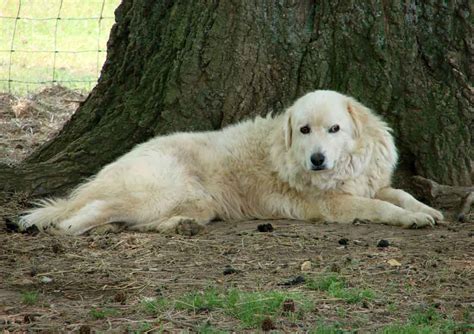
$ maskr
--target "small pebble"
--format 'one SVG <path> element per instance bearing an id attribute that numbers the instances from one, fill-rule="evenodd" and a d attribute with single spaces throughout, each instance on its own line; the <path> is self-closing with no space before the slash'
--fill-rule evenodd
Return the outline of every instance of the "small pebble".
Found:
<path id="1" fill-rule="evenodd" d="M 42 282 L 40 283 L 46 283 L 44 284 L 50 283 L 54 280 L 53 279 L 47 276 L 42 276 L 44 277 L 41 277 L 40 281 Z"/>
<path id="2" fill-rule="evenodd" d="M 388 240 L 382 239 L 377 243 L 377 247 L 384 248 L 389 246 L 390 244 Z"/>
<path id="3" fill-rule="evenodd" d="M 311 261 L 304 261 L 301 265 L 301 271 L 304 272 L 310 271 L 312 269 L 312 265 Z"/>

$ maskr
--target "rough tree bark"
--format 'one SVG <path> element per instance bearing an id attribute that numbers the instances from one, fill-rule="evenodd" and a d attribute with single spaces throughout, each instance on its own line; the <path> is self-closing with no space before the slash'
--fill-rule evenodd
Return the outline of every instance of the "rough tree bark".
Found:
<path id="1" fill-rule="evenodd" d="M 108 46 L 108 55 L 98 84 L 57 138 L 47 144 L 20 165 L 14 167 L 0 166 L 0 190 L 6 192 L 23 191 L 35 195 L 61 193 L 135 145 L 155 135 L 182 130 L 200 130 L 217 129 L 246 117 L 281 110 L 297 97 L 308 91 L 319 88 L 334 89 L 354 96 L 384 115 L 394 129 L 402 159 L 401 167 L 407 174 L 418 174 L 444 184 L 472 185 L 473 137 L 473 92 L 470 84 L 473 72 L 472 15 L 469 0 L 447 1 L 272 1 L 186 1 L 124 0 L 116 12 L 116 24 L 112 30 Z"/>

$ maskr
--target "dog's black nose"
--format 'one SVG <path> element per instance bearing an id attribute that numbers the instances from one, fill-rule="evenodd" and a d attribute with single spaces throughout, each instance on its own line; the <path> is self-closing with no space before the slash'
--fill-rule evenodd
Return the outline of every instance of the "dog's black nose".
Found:
<path id="1" fill-rule="evenodd" d="M 323 166 L 325 161 L 325 157 L 324 154 L 320 153 L 316 153 L 312 155 L 311 155 L 310 159 L 313 166 L 318 168 Z"/>

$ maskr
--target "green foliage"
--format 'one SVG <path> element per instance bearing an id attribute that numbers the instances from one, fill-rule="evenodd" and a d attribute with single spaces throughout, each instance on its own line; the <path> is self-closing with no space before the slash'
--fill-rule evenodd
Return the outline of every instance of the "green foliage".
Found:
<path id="1" fill-rule="evenodd" d="M 406 324 L 392 324 L 383 328 L 380 332 L 384 334 L 413 334 L 450 333 L 466 333 L 474 331 L 474 324 L 456 322 L 451 319 L 445 319 L 442 314 L 438 313 L 434 308 L 431 307 L 426 309 L 419 309 L 414 311 L 409 318 Z"/>
<path id="2" fill-rule="evenodd" d="M 340 324 L 338 323 L 334 323 L 328 324 L 324 322 L 320 322 L 315 329 L 314 329 L 309 333 L 314 334 L 338 334 L 347 333 L 347 331 L 342 330 Z"/>
<path id="3" fill-rule="evenodd" d="M 144 323 L 140 323 L 137 327 L 133 329 L 129 328 L 128 331 L 129 332 L 136 334 L 146 333 L 147 332 L 152 329 L 152 325 L 151 324 L 147 322 L 142 322 Z"/>
<path id="4" fill-rule="evenodd" d="M 167 307 L 169 303 L 166 299 L 162 298 L 159 298 L 155 299 L 145 299 L 141 301 L 141 306 L 145 312 L 152 315 L 156 315 L 164 311 Z"/>
<path id="5" fill-rule="evenodd" d="M 224 331 L 223 331 L 216 328 L 209 323 L 207 322 L 197 328 L 197 332 L 200 334 L 224 334 L 228 332 Z"/>
<path id="6" fill-rule="evenodd" d="M 220 310 L 227 314 L 240 320 L 243 326 L 247 328 L 259 326 L 265 317 L 271 318 L 283 313 L 282 306 L 285 301 L 290 299 L 294 301 L 297 306 L 299 312 L 307 310 L 311 307 L 311 303 L 304 298 L 301 294 L 277 291 L 259 292 L 245 292 L 235 289 L 228 290 L 224 292 L 220 292 L 213 288 L 209 288 L 202 292 L 194 292 L 183 297 L 174 304 L 177 309 L 186 309 L 196 312 Z"/>
<path id="7" fill-rule="evenodd" d="M 387 305 L 387 311 L 391 313 L 395 313 L 398 309 L 398 305 L 393 302 L 389 302 Z"/>
<path id="8" fill-rule="evenodd" d="M 22 303 L 28 305 L 33 305 L 37 303 L 39 295 L 39 293 L 35 291 L 26 291 L 28 292 L 23 292 L 21 295 L 22 299 Z"/>
<path id="9" fill-rule="evenodd" d="M 427 309 L 423 309 L 415 311 L 410 317 L 410 318 L 409 322 L 414 325 L 428 325 L 434 323 L 435 323 L 441 319 L 441 317 L 436 311 L 434 308 L 431 307 Z"/>
<path id="10" fill-rule="evenodd" d="M 175 306 L 178 309 L 185 309 L 192 310 L 196 312 L 209 311 L 224 307 L 224 301 L 223 296 L 218 293 L 216 289 L 212 288 L 208 288 L 203 292 L 193 292 L 176 301 Z"/>
<path id="11" fill-rule="evenodd" d="M 373 300 L 375 297 L 375 293 L 372 289 L 367 289 L 349 288 L 346 283 L 344 279 L 338 275 L 333 273 L 322 275 L 314 279 L 307 279 L 306 287 L 312 290 L 316 290 L 325 291 L 333 297 L 341 299 L 349 303 L 357 303 L 365 301 Z"/>
<path id="12" fill-rule="evenodd" d="M 110 308 L 92 308 L 89 313 L 90 313 L 91 317 L 96 320 L 103 319 L 112 316 L 116 315 L 118 313 L 116 309 Z"/>

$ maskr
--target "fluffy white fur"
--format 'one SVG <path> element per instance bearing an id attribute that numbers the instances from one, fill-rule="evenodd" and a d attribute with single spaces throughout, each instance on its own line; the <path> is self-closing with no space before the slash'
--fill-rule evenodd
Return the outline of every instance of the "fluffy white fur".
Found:
<path id="1" fill-rule="evenodd" d="M 388 126 L 368 109 L 354 99 L 332 91 L 315 91 L 300 98 L 284 114 L 245 121 L 218 131 L 195 133 L 179 133 L 155 138 L 136 147 L 131 151 L 105 167 L 93 178 L 73 191 L 67 199 L 46 200 L 21 218 L 20 225 L 25 229 L 33 225 L 49 233 L 79 235 L 92 229 L 104 230 L 124 228 L 140 231 L 176 232 L 194 234 L 211 220 L 292 219 L 316 221 L 323 220 L 350 223 L 356 218 L 405 227 L 419 227 L 432 225 L 443 217 L 441 213 L 419 202 L 407 193 L 390 187 L 391 176 L 397 161 L 396 149 Z M 317 152 L 325 157 L 323 170 L 315 170 L 311 158 Z M 302 127 L 307 127 L 310 131 L 304 135 Z M 336 124 L 340 130 L 333 131 Z"/>

